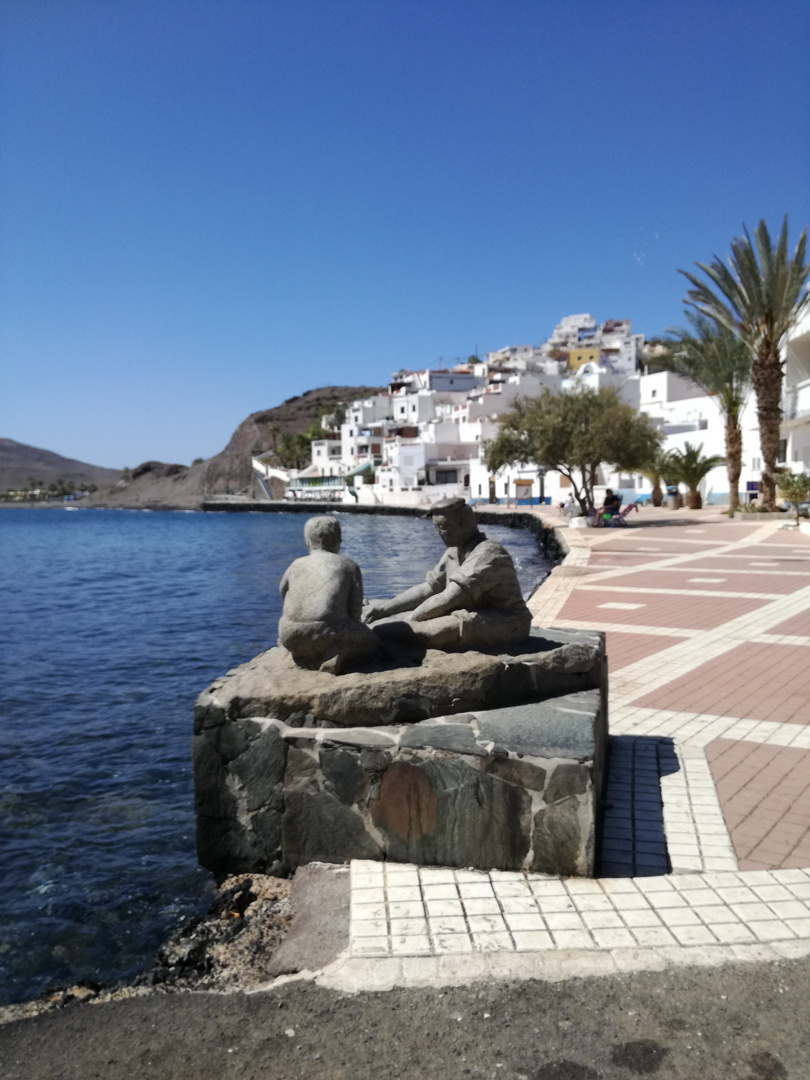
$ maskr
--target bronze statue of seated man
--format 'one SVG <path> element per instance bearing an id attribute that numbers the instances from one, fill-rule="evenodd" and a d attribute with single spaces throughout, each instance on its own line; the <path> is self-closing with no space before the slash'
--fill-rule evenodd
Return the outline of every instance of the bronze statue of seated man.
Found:
<path id="1" fill-rule="evenodd" d="M 390 600 L 372 600 L 364 607 L 363 618 L 383 642 L 402 642 L 447 651 L 464 651 L 523 642 L 530 633 L 531 615 L 524 601 L 511 556 L 500 544 L 488 540 L 479 529 L 474 511 L 460 497 L 437 502 L 430 511 L 437 531 L 448 548 L 435 568 L 427 573 L 426 581 L 409 589 Z"/>
<path id="2" fill-rule="evenodd" d="M 322 516 L 309 519 L 303 530 L 309 554 L 294 561 L 285 572 L 280 585 L 283 611 L 279 624 L 279 644 L 288 650 L 299 667 L 339 674 L 351 663 L 365 659 L 377 650 L 379 642 L 372 630 L 361 621 L 363 598 L 362 574 L 356 563 L 340 553 L 341 527 L 336 517 Z"/>

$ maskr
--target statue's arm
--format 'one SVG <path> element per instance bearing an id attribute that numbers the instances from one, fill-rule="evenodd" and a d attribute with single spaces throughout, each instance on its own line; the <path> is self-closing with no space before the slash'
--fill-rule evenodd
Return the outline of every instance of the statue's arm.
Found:
<path id="1" fill-rule="evenodd" d="M 447 554 L 445 554 L 434 569 L 427 573 L 425 581 L 402 592 L 390 600 L 372 600 L 366 606 L 363 616 L 364 622 L 371 623 L 404 612 L 413 611 L 431 597 L 442 592 L 447 582 L 447 573 L 446 568 Z"/>
<path id="2" fill-rule="evenodd" d="M 403 592 L 389 600 L 371 600 L 366 604 L 363 614 L 363 622 L 372 623 L 380 619 L 417 608 L 433 594 L 433 587 L 426 581 Z"/>
<path id="3" fill-rule="evenodd" d="M 362 573 L 359 566 L 354 565 L 349 592 L 348 605 L 348 613 L 351 618 L 360 620 L 362 616 L 363 600 L 363 588 Z"/>
<path id="4" fill-rule="evenodd" d="M 281 580 L 280 587 L 280 594 L 283 602 L 289 589 L 289 568 L 284 574 Z"/>
<path id="5" fill-rule="evenodd" d="M 457 581 L 451 581 L 442 591 L 425 599 L 414 611 L 411 618 L 413 622 L 422 621 L 443 616 L 465 607 L 466 591 Z"/>

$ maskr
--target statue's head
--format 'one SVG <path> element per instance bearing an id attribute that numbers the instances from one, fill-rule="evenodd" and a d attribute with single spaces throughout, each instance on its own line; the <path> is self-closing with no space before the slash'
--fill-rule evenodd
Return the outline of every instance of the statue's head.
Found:
<path id="1" fill-rule="evenodd" d="M 309 552 L 322 550 L 338 554 L 340 548 L 342 536 L 340 523 L 337 518 L 330 516 L 320 516 L 309 519 L 306 523 L 304 529 L 304 538 Z"/>
<path id="2" fill-rule="evenodd" d="M 462 547 L 478 533 L 478 525 L 474 511 L 467 504 L 463 498 L 458 497 L 441 500 L 431 507 L 430 513 L 438 533 L 448 547 Z"/>

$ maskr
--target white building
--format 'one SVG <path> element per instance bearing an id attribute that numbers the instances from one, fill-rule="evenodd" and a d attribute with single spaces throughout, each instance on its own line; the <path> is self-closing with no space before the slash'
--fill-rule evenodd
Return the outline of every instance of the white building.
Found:
<path id="1" fill-rule="evenodd" d="M 782 405 L 783 419 L 781 427 L 780 458 L 794 472 L 810 472 L 810 306 L 787 337 L 785 348 L 785 376 Z"/>

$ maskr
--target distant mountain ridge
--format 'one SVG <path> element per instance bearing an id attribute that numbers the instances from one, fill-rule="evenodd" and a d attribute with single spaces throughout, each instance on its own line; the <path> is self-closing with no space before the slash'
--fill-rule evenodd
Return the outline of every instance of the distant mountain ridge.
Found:
<path id="1" fill-rule="evenodd" d="M 29 487 L 31 478 L 37 483 L 41 482 L 45 487 L 60 480 L 72 481 L 77 488 L 93 484 L 101 488 L 110 487 L 120 479 L 122 471 L 98 466 L 67 458 L 52 451 L 20 443 L 10 438 L 0 438 L 0 489 L 16 489 Z"/>

